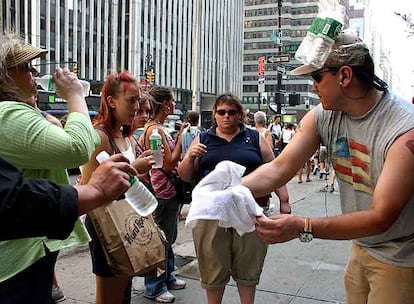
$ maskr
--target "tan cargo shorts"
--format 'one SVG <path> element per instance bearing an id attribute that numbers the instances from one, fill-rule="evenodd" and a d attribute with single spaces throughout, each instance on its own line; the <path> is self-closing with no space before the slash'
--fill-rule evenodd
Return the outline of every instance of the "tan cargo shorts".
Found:
<path id="1" fill-rule="evenodd" d="M 238 283 L 249 286 L 254 286 L 258 284 L 268 246 L 258 236 L 255 231 L 240 236 L 233 228 L 222 228 L 218 226 L 218 221 L 210 220 L 199 220 L 193 230 L 193 238 L 198 261 L 202 288 L 209 289 L 219 288 L 225 286 L 229 281 L 231 276 Z"/>

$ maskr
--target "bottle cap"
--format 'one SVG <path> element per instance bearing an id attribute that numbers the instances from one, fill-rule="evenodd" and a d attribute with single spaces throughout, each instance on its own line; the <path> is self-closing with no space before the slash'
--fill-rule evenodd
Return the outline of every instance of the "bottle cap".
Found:
<path id="1" fill-rule="evenodd" d="M 105 151 L 101 151 L 96 157 L 96 159 L 100 165 L 103 161 L 104 161 L 110 158 L 109 154 Z"/>

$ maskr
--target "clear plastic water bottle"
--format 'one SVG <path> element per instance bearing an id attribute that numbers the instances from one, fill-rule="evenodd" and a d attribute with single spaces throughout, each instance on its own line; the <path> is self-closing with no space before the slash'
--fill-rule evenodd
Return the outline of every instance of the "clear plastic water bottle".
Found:
<path id="1" fill-rule="evenodd" d="M 38 85 L 44 90 L 54 92 L 56 91 L 56 86 L 53 80 L 53 76 L 51 75 L 45 75 L 41 77 L 34 77 L 35 80 Z M 79 80 L 82 86 L 83 92 L 83 96 L 85 97 L 89 95 L 90 89 L 90 83 L 87 81 L 83 80 Z"/>
<path id="2" fill-rule="evenodd" d="M 314 41 L 317 36 L 319 32 L 321 32 L 324 26 L 325 22 L 325 18 L 322 18 L 324 17 L 318 15 L 313 21 L 309 29 L 308 30 L 306 35 L 300 45 L 295 54 L 295 58 L 305 64 L 309 64 L 309 58 L 308 58 L 310 50 L 312 49 Z"/>
<path id="3" fill-rule="evenodd" d="M 135 176 L 130 176 L 130 181 L 131 185 L 127 192 L 125 192 L 125 197 L 128 202 L 137 213 L 142 216 L 147 216 L 154 212 L 158 204 L 157 200 L 152 193 L 148 190 L 146 186 L 139 181 Z M 110 157 L 106 151 L 102 151 L 96 156 L 97 162 L 101 163 Z"/>
<path id="4" fill-rule="evenodd" d="M 147 216 L 153 213 L 158 205 L 158 201 L 145 185 L 138 180 L 135 176 L 131 176 L 130 179 L 131 186 L 125 194 L 125 198 L 136 211 L 139 215 L 143 216 Z"/>
<path id="5" fill-rule="evenodd" d="M 154 163 L 151 168 L 162 168 L 163 166 L 162 144 L 162 140 L 161 136 L 158 132 L 158 128 L 153 128 L 152 133 L 150 136 L 150 148 L 153 152 Z"/>
<path id="6" fill-rule="evenodd" d="M 312 47 L 309 53 L 309 57 L 308 64 L 312 65 L 317 68 L 322 68 L 331 50 L 336 38 L 340 32 L 342 28 L 342 24 L 337 20 L 333 18 L 327 17 L 323 28 L 321 32 L 317 34 L 317 38 L 314 38 Z"/>

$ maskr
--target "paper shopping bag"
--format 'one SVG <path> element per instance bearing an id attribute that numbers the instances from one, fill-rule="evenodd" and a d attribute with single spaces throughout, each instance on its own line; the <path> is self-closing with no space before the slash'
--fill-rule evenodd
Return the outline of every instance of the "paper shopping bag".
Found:
<path id="1" fill-rule="evenodd" d="M 125 199 L 114 201 L 106 206 L 100 207 L 89 213 L 90 218 L 101 241 L 109 265 L 115 273 L 120 273 L 130 275 L 142 275 L 158 268 L 165 269 L 165 247 L 166 239 L 163 232 L 159 228 L 151 217 L 142 217 L 135 211 Z"/>

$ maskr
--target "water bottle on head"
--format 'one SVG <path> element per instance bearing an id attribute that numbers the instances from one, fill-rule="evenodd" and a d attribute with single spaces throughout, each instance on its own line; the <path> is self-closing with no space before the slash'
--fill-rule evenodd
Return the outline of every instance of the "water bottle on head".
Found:
<path id="1" fill-rule="evenodd" d="M 148 216 L 154 212 L 158 204 L 157 200 L 152 193 L 148 190 L 146 186 L 139 181 L 136 177 L 131 175 L 129 180 L 131 185 L 127 192 L 125 192 L 125 197 L 128 202 L 131 206 L 139 215 L 144 216 Z M 97 161 L 100 163 L 109 158 L 109 154 L 105 151 L 101 151 L 96 157 Z"/>
<path id="2" fill-rule="evenodd" d="M 159 135 L 158 130 L 157 128 L 153 128 L 152 133 L 150 136 L 150 148 L 153 152 L 153 157 L 155 162 L 152 166 L 152 168 L 162 168 L 163 166 L 162 144 L 162 138 L 160 134 Z"/>
<path id="3" fill-rule="evenodd" d="M 345 7 L 341 5 L 333 5 L 327 0 L 321 0 L 318 5 L 320 10 L 317 17 L 314 19 L 312 24 L 308 30 L 307 34 L 300 45 L 294 57 L 305 65 L 310 65 L 318 69 L 322 68 L 330 53 L 337 37 L 342 28 L 345 12 Z"/>

